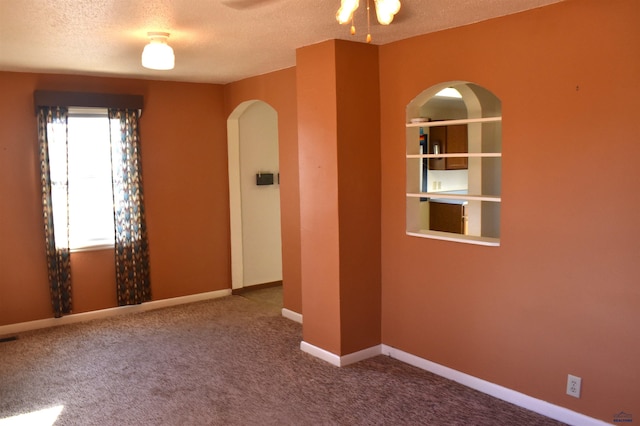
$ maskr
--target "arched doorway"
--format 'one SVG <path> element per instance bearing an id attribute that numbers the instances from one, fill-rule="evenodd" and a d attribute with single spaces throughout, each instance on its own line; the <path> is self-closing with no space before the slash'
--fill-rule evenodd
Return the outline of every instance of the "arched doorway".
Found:
<path id="1" fill-rule="evenodd" d="M 282 281 L 282 251 L 281 234 L 277 112 L 265 102 L 253 100 L 244 102 L 236 107 L 227 120 L 231 240 L 232 278 L 232 290 L 262 284 Z M 261 177 L 261 185 L 256 181 L 259 173 Z M 273 178 L 273 183 L 269 184 L 269 173 Z"/>

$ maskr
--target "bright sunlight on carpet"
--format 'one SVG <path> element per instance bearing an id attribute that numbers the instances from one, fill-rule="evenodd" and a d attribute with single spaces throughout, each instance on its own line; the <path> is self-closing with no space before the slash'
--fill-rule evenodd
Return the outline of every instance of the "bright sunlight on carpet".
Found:
<path id="1" fill-rule="evenodd" d="M 65 406 L 60 405 L 53 407 L 2 419 L 0 419 L 0 426 L 52 426 L 56 421 Z"/>

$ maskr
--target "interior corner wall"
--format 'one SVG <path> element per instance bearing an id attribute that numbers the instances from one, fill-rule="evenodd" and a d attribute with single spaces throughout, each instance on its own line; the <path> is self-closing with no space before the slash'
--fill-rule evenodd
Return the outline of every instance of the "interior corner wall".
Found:
<path id="1" fill-rule="evenodd" d="M 617 412 L 640 413 L 640 382 L 628 378 L 639 376 L 640 272 L 640 223 L 633 214 L 640 209 L 639 124 L 637 117 L 640 95 L 640 3 L 636 0 L 567 0 L 554 5 L 380 46 L 382 187 L 382 343 L 428 360 L 610 423 Z M 408 103 L 426 88 L 450 80 L 466 80 L 485 87 L 501 99 L 503 118 L 501 246 L 487 247 L 413 237 L 405 235 L 405 114 Z M 582 396 L 578 399 L 565 394 L 568 373 L 582 377 Z"/>
<path id="2" fill-rule="evenodd" d="M 380 249 L 380 103 L 378 61 L 378 47 L 374 45 L 339 40 L 335 42 L 336 68 L 338 163 L 339 196 L 340 286 L 341 354 L 349 354 L 380 344 L 381 302 Z"/>
<path id="3" fill-rule="evenodd" d="M 229 210 L 226 156 L 226 122 L 223 113 L 223 87 L 214 85 L 66 75 L 0 72 L 0 112 L 4 123 L 0 128 L 0 233 L 0 326 L 52 317 L 44 244 L 36 119 L 33 102 L 33 90 L 77 91 L 144 95 L 145 104 L 140 122 L 145 203 L 149 240 L 152 298 L 156 300 L 230 288 Z M 72 253 L 74 313 L 79 313 L 116 306 L 114 254 L 107 251 Z"/>
<path id="4" fill-rule="evenodd" d="M 296 68 L 286 69 L 238 81 L 224 86 L 224 112 L 226 118 L 243 102 L 253 100 L 261 100 L 275 109 L 278 115 L 278 134 L 280 177 L 280 196 L 282 256 L 283 307 L 297 313 L 302 313 L 300 255 L 300 196 L 299 191 L 296 80 Z"/>

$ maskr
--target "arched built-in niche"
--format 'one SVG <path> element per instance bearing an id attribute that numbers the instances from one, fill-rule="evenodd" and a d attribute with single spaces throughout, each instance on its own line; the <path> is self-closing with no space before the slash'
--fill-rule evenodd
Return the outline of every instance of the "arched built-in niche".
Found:
<path id="1" fill-rule="evenodd" d="M 469 82 L 453 81 L 435 85 L 419 94 L 407 107 L 406 157 L 407 161 L 407 195 L 406 199 L 407 235 L 487 245 L 499 245 L 500 231 L 501 177 L 501 101 L 485 88 Z"/>
<path id="2" fill-rule="evenodd" d="M 232 277 L 232 288 L 236 289 L 253 285 L 282 281 L 282 261 L 280 201 L 277 111 L 265 102 L 254 100 L 240 103 L 227 119 L 230 214 Z M 257 185 L 256 176 L 258 174 L 273 174 L 273 183 Z"/>

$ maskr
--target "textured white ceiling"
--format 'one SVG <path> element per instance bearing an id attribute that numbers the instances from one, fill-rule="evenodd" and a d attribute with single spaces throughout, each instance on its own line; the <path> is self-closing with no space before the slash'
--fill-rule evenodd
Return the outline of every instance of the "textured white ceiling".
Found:
<path id="1" fill-rule="evenodd" d="M 297 48 L 330 39 L 345 39 L 364 41 L 366 33 L 366 0 L 361 0 L 361 7 L 356 13 L 357 36 L 349 36 L 348 26 L 340 26 L 334 19 L 340 0 L 14 0 L 0 0 L 0 70 L 81 74 L 198 82 L 225 83 L 293 66 Z M 371 4 L 373 44 L 384 44 L 417 35 L 468 24 L 558 2 L 563 0 L 402 0 L 402 8 L 392 24 L 386 27 L 378 25 Z M 147 44 L 147 31 L 165 31 L 171 33 L 169 44 L 175 49 L 176 67 L 170 71 L 154 71 L 143 68 L 140 63 L 141 50 Z"/>

